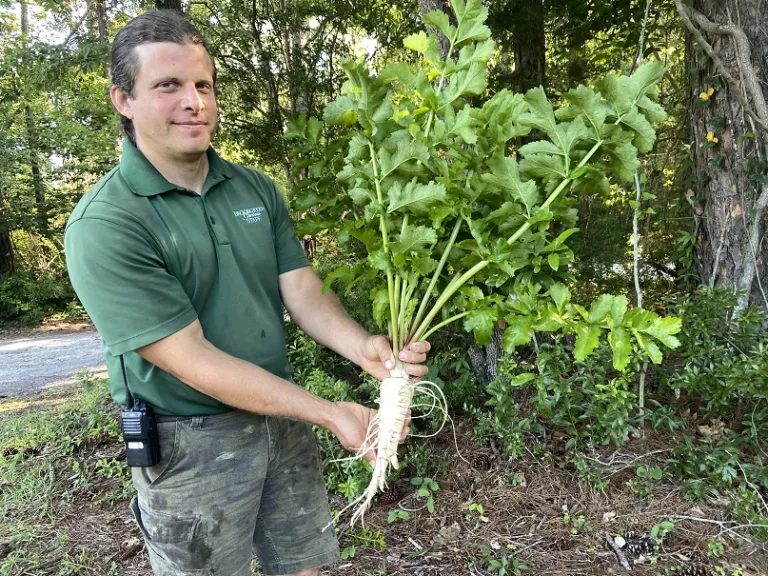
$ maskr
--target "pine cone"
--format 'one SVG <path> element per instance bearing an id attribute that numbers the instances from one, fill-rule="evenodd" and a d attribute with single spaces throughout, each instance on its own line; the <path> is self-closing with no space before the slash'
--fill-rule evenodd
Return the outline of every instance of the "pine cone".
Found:
<path id="1" fill-rule="evenodd" d="M 391 506 L 398 503 L 405 495 L 403 491 L 399 486 L 395 485 L 382 492 L 382 493 L 379 499 L 379 503 L 384 506 Z"/>
<path id="2" fill-rule="evenodd" d="M 680 571 L 676 572 L 676 576 L 711 576 L 712 573 L 708 567 L 703 565 L 692 565 L 690 566 L 683 567 Z"/>

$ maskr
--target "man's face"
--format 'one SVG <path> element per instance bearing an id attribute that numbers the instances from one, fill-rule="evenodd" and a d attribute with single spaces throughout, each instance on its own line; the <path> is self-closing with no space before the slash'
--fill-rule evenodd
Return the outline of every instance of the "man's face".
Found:
<path id="1" fill-rule="evenodd" d="M 217 123 L 217 107 L 213 86 L 213 73 L 212 64 L 206 50 L 200 45 L 163 42 L 144 44 L 135 48 L 140 64 L 139 71 L 135 78 L 133 95 L 129 97 L 123 92 L 113 87 L 112 92 L 113 102 L 120 113 L 132 120 L 139 149 L 146 154 L 171 160 L 183 160 L 196 158 L 205 153 L 209 146 Z"/>

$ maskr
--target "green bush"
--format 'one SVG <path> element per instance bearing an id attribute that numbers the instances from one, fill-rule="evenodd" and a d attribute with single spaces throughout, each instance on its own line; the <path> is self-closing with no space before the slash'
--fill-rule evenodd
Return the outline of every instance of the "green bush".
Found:
<path id="1" fill-rule="evenodd" d="M 737 296 L 722 289 L 711 289 L 703 287 L 680 305 L 676 313 L 683 318 L 683 328 L 678 336 L 681 343 L 670 362 L 658 374 L 661 385 L 680 397 L 695 411 L 707 417 L 717 418 L 740 428 L 745 412 L 765 411 L 768 407 L 768 349 L 763 328 L 768 318 L 764 313 L 751 308 L 738 315 L 734 314 Z"/>
<path id="2" fill-rule="evenodd" d="M 72 313 L 79 313 L 75 304 L 75 295 L 67 275 L 36 275 L 31 272 L 24 271 L 6 274 L 0 278 L 0 322 L 10 321 L 28 325 L 36 324 L 49 315 L 68 310 Z"/>

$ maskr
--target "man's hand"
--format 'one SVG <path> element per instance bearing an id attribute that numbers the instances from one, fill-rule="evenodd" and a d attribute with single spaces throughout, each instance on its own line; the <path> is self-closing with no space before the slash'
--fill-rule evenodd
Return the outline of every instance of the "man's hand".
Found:
<path id="1" fill-rule="evenodd" d="M 364 456 L 372 466 L 375 465 L 376 457 L 373 447 L 377 435 L 373 432 L 370 438 L 366 438 L 371 421 L 376 417 L 377 411 L 352 402 L 335 402 L 336 412 L 332 431 L 339 439 L 343 447 L 349 451 L 357 453 L 361 448 L 365 449 Z M 400 442 L 402 443 L 409 432 L 410 409 L 401 431 Z"/>
<path id="2" fill-rule="evenodd" d="M 360 355 L 360 367 L 367 372 L 380 380 L 390 377 L 390 370 L 395 368 L 395 358 L 388 339 L 383 336 L 370 336 L 364 341 L 362 351 Z M 405 364 L 404 368 L 408 374 L 418 378 L 427 374 L 428 368 L 423 364 L 431 347 L 429 343 L 425 341 L 411 344 L 400 352 L 399 359 Z"/>

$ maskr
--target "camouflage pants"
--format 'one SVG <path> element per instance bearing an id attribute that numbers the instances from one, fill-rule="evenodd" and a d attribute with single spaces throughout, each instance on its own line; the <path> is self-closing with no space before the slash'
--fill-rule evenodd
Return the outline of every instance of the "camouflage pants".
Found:
<path id="1" fill-rule="evenodd" d="M 255 550 L 265 574 L 288 574 L 325 565 L 339 559 L 338 543 L 332 528 L 322 529 L 331 521 L 322 472 L 322 465 L 311 426 L 307 423 L 263 416 L 234 410 L 224 414 L 169 421 L 161 417 L 159 424 L 161 459 L 155 466 L 131 469 L 138 494 L 130 505 L 145 540 L 155 576 L 249 576 L 251 552 Z"/>

